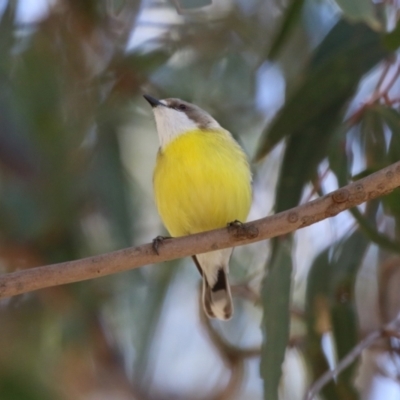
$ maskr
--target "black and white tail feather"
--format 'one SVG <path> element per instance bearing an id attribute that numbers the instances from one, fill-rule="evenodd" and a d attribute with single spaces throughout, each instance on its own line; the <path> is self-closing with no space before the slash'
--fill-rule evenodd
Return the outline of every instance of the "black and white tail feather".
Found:
<path id="1" fill-rule="evenodd" d="M 229 268 L 229 260 L 232 253 L 233 249 L 227 249 L 208 253 L 200 254 L 192 257 L 203 279 L 202 288 L 202 301 L 204 311 L 209 318 L 216 318 L 222 320 L 229 320 L 233 314 L 233 305 L 230 286 L 228 278 Z"/>

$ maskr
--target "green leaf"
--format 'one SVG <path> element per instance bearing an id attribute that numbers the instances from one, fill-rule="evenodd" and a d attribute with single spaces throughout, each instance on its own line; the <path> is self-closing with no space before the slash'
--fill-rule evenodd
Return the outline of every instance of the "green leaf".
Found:
<path id="1" fill-rule="evenodd" d="M 354 92 L 361 77 L 387 53 L 380 45 L 379 36 L 365 25 L 350 25 L 344 21 L 340 21 L 327 36 L 318 49 L 303 83 L 288 102 L 264 135 L 256 157 L 258 159 L 264 156 L 284 137 L 288 137 L 287 144 L 279 178 L 275 204 L 277 212 L 289 208 L 298 204 L 305 183 L 315 176 L 318 165 L 323 158 L 327 156 L 330 139 L 340 121 L 344 106 Z M 282 242 L 275 242 L 273 253 L 269 266 L 269 273 L 264 283 L 263 291 L 265 343 L 262 356 L 261 369 L 264 381 L 265 399 L 277 399 L 277 390 L 281 374 L 281 366 L 284 356 L 288 337 L 289 325 L 288 311 L 290 292 L 291 262 L 289 240 Z M 371 52 L 365 52 L 365 47 L 370 48 Z"/>
<path id="2" fill-rule="evenodd" d="M 144 76 L 148 75 L 156 69 L 164 65 L 167 61 L 170 56 L 168 52 L 164 50 L 158 50 L 148 53 L 139 53 L 137 52 L 128 54 L 126 57 L 121 60 L 117 67 L 126 69 L 130 68 L 134 70 L 136 74 L 140 74 Z"/>
<path id="3" fill-rule="evenodd" d="M 178 0 L 177 2 L 183 10 L 201 8 L 212 4 L 212 0 Z"/>
<path id="4" fill-rule="evenodd" d="M 375 12 L 372 0 L 336 0 L 336 2 L 343 12 L 345 16 L 355 21 L 364 21 L 368 23 L 375 28 L 379 27 L 379 23 L 375 16 Z"/>
<path id="5" fill-rule="evenodd" d="M 327 316 L 321 315 L 327 311 L 324 308 L 329 306 L 328 296 L 329 288 L 329 281 L 327 277 L 331 269 L 329 255 L 332 248 L 328 248 L 323 251 L 315 258 L 309 271 L 307 280 L 306 303 L 307 336 L 306 339 L 305 354 L 311 373 L 312 382 L 317 379 L 330 368 L 321 345 L 322 335 L 321 328 L 321 319 Z M 332 380 L 323 388 L 322 393 L 327 400 L 339 400 L 336 390 L 334 382 Z M 323 324 L 329 321 L 322 321 Z"/>
<path id="6" fill-rule="evenodd" d="M 262 290 L 262 302 L 264 310 L 264 315 L 262 323 L 262 328 L 264 336 L 261 358 L 261 363 L 260 367 L 261 375 L 264 381 L 264 398 L 267 400 L 278 400 L 278 388 L 282 371 L 281 369 L 289 336 L 289 310 L 292 269 L 292 260 L 291 253 L 292 241 L 289 237 L 283 240 L 279 239 L 274 241 L 273 251 L 269 265 L 269 270 L 264 282 Z"/>
<path id="7" fill-rule="evenodd" d="M 136 377 L 138 383 L 139 381 L 144 389 L 151 382 L 145 381 L 153 374 L 145 374 L 152 365 L 151 351 L 153 348 L 155 335 L 157 334 L 157 328 L 160 322 L 160 317 L 163 310 L 168 292 L 178 270 L 176 264 L 180 261 L 173 261 L 158 269 L 154 279 L 151 281 L 147 297 L 142 311 L 138 314 L 146 316 L 141 323 L 140 335 L 141 335 L 139 342 L 140 346 L 137 350 L 137 355 L 135 363 Z"/>
<path id="8" fill-rule="evenodd" d="M 333 331 L 338 359 L 340 360 L 357 345 L 359 340 L 358 337 L 357 316 L 354 303 L 341 303 L 339 302 L 334 304 L 331 310 L 331 315 Z M 353 385 L 353 379 L 357 361 L 356 361 L 345 369 L 337 378 L 337 392 L 340 399 L 351 400 L 355 400 L 359 398 L 359 394 Z"/>
<path id="9" fill-rule="evenodd" d="M 340 123 L 344 107 L 354 92 L 362 76 L 386 54 L 380 44 L 378 35 L 363 24 L 351 25 L 344 21 L 340 21 L 322 43 L 316 53 L 308 74 L 300 88 L 288 102 L 272 124 L 271 128 L 264 135 L 257 154 L 258 158 L 271 150 L 279 140 L 286 136 L 288 140 L 280 172 L 276 197 L 276 212 L 282 211 L 297 205 L 300 200 L 303 188 L 306 183 L 317 176 L 317 167 L 322 160 L 328 156 L 330 141 Z M 365 55 L 364 45 L 372 51 Z M 353 56 L 357 59 L 355 63 Z M 324 95 L 329 92 L 329 96 Z"/>
<path id="10" fill-rule="evenodd" d="M 313 371 L 313 379 L 317 379 L 326 369 L 320 341 L 322 334 L 315 329 L 319 315 L 317 314 L 318 308 L 322 300 L 327 305 L 330 316 L 338 357 L 340 359 L 353 347 L 357 344 L 358 339 L 357 330 L 357 319 L 354 300 L 354 286 L 357 273 L 369 244 L 369 239 L 359 230 L 339 241 L 316 257 L 309 271 L 307 286 L 306 303 L 306 313 L 308 326 L 307 345 L 307 355 Z M 329 399 L 355 399 L 357 395 L 353 387 L 354 363 L 338 376 L 337 389 L 335 389 L 332 382 L 323 391 L 324 396 Z"/>
<path id="11" fill-rule="evenodd" d="M 305 0 L 292 0 L 285 13 L 283 21 L 277 35 L 276 36 L 266 57 L 271 60 L 275 59 L 282 47 L 285 43 L 289 35 L 294 27 L 298 22 L 300 18 L 302 9 L 305 2 Z"/>
<path id="12" fill-rule="evenodd" d="M 128 198 L 128 178 L 124 170 L 121 159 L 120 148 L 117 132 L 118 125 L 116 120 L 117 116 L 105 113 L 99 113 L 99 130 L 98 141 L 95 153 L 95 158 L 91 169 L 89 178 L 92 185 L 92 191 L 98 199 L 111 225 L 111 234 L 115 241 L 117 247 L 123 247 L 130 246 L 133 240 L 132 235 L 132 212 Z"/>
<path id="13" fill-rule="evenodd" d="M 374 171 L 382 168 L 387 165 L 387 155 L 385 134 L 381 116 L 376 112 L 375 108 L 367 108 L 363 115 L 360 128 L 361 136 L 361 142 L 364 146 L 364 152 L 366 161 L 367 169 Z"/>
<path id="14" fill-rule="evenodd" d="M 298 88 L 288 100 L 283 108 L 271 124 L 262 134 L 255 158 L 259 160 L 267 155 L 281 139 L 293 135 L 306 135 L 313 131 L 314 138 L 320 135 L 330 136 L 330 129 L 336 126 L 345 105 L 354 93 L 361 78 L 368 71 L 388 54 L 387 50 L 383 47 L 379 35 L 364 24 L 350 24 L 342 19 L 336 24 L 317 49 L 310 66 Z M 323 120 L 329 128 L 321 129 Z"/>
<path id="15" fill-rule="evenodd" d="M 389 161 L 390 163 L 394 163 L 400 160 L 400 115 L 397 111 L 393 110 L 392 110 L 395 115 L 396 119 L 393 124 L 390 124 L 386 119 L 386 121 L 391 129 L 392 133 L 392 135 L 389 146 L 388 155 Z"/>
<path id="16" fill-rule="evenodd" d="M 328 277 L 330 284 L 329 297 L 330 295 L 332 325 L 338 359 L 342 359 L 358 342 L 358 335 L 357 318 L 354 295 L 354 287 L 357 274 L 369 244 L 369 240 L 361 231 L 357 230 L 347 238 L 343 239 L 336 248 L 333 254 L 330 273 Z M 338 394 L 345 399 L 357 399 L 358 395 L 353 385 L 353 379 L 356 362 L 354 362 L 339 375 L 337 384 L 338 388 Z"/>
<path id="17" fill-rule="evenodd" d="M 400 243 L 392 240 L 384 234 L 378 231 L 377 228 L 372 225 L 370 221 L 362 215 L 358 208 L 354 208 L 349 210 L 357 221 L 361 229 L 368 237 L 371 241 L 375 243 L 382 248 L 396 253 L 400 253 Z M 390 200 L 386 200 L 390 195 L 383 198 L 384 204 L 390 204 L 391 199 L 397 202 L 393 206 L 399 208 L 397 201 L 398 200 L 399 192 L 397 188 L 396 193 Z"/>
<path id="18" fill-rule="evenodd" d="M 38 172 L 38 168 L 39 161 L 37 151 L 30 137 L 32 133 L 23 117 L 20 115 L 15 96 L 12 93 L 13 91 L 11 83 L 4 77 L 0 74 L 0 163 L 9 170 L 16 174 L 21 178 L 28 180 L 32 179 Z"/>
<path id="19" fill-rule="evenodd" d="M 59 397 L 55 393 L 51 393 L 51 391 L 38 381 L 37 377 L 31 376 L 24 371 L 18 372 L 14 371 L 5 373 L 4 372 L 0 376 L 0 388 L 1 398 L 4 400 L 41 400 L 58 399 Z"/>
<path id="20" fill-rule="evenodd" d="M 15 41 L 14 36 L 14 28 L 16 9 L 16 3 L 13 1 L 8 1 L 5 9 L 0 17 L 0 53 L 2 56 L 0 59 L 0 69 L 3 69 L 9 61 L 12 47 Z"/>
<path id="21" fill-rule="evenodd" d="M 385 34 L 383 37 L 383 42 L 387 49 L 393 51 L 397 50 L 400 46 L 400 21 L 398 21 L 396 26 L 394 30 L 389 33 Z"/>
<path id="22" fill-rule="evenodd" d="M 389 145 L 387 160 L 387 164 L 391 164 L 400 160 L 400 113 L 395 109 L 382 106 L 379 106 L 375 108 L 391 131 L 391 137 Z M 392 192 L 382 198 L 385 212 L 394 217 L 396 221 L 395 227 L 397 240 L 400 240 L 400 189 L 396 189 Z M 398 252 L 400 247 L 395 241 L 393 251 Z"/>
<path id="23" fill-rule="evenodd" d="M 309 180 L 316 177 L 316 170 L 318 165 L 327 154 L 329 141 L 328 133 L 333 132 L 333 125 L 335 121 L 324 120 L 323 117 L 319 122 L 315 121 L 314 127 L 315 131 L 311 129 L 300 135 L 293 135 L 288 139 L 280 171 L 277 187 L 275 202 L 275 211 L 279 212 L 295 206 L 299 203 L 305 183 Z"/>
<path id="24" fill-rule="evenodd" d="M 334 172 L 337 178 L 339 187 L 345 186 L 349 181 L 350 175 L 351 177 L 350 170 L 348 163 L 348 156 L 346 153 L 346 147 L 347 133 L 349 128 L 346 124 L 342 124 L 333 134 L 328 152 L 328 157 L 330 169 Z"/>
<path id="25" fill-rule="evenodd" d="M 339 186 L 343 186 L 348 184 L 349 180 L 355 181 L 369 175 L 374 172 L 400 159 L 400 153 L 398 158 L 391 159 L 390 154 L 392 145 L 389 145 L 388 156 L 386 153 L 386 148 L 383 125 L 383 119 L 387 119 L 390 125 L 396 128 L 400 132 L 400 117 L 396 111 L 379 105 L 370 106 L 365 112 L 362 124 L 357 126 L 361 129 L 362 139 L 367 159 L 367 169 L 356 175 L 350 178 L 348 163 L 348 157 L 345 150 L 346 146 L 346 134 L 348 127 L 344 125 L 335 134 L 330 147 L 329 160 L 331 169 L 337 177 Z M 397 253 L 400 251 L 400 247 L 398 242 L 391 239 L 377 229 L 374 223 L 370 221 L 355 207 L 349 210 L 358 223 L 360 228 L 369 239 L 384 249 Z M 389 204 L 398 209 L 398 215 L 400 215 L 400 210 L 398 205 L 400 201 L 397 197 L 400 191 L 397 189 L 392 193 L 382 198 L 384 205 Z M 392 135 L 391 144 L 397 137 L 400 141 L 400 134 L 398 135 Z M 400 143 L 393 144 L 394 152 L 398 152 L 397 147 Z"/>
<path id="26" fill-rule="evenodd" d="M 385 109 L 385 121 L 391 130 L 392 131 L 392 135 L 389 146 L 388 155 L 389 163 L 393 163 L 400 160 L 400 114 L 396 110 L 392 109 Z M 400 240 L 400 189 L 398 188 L 381 199 L 383 203 L 385 212 L 395 217 L 396 222 L 395 227 L 397 240 Z M 396 246 L 397 251 L 400 247 L 400 246 Z"/>
<path id="27" fill-rule="evenodd" d="M 34 197 L 33 194 L 21 181 L 13 179 L 7 179 L 2 182 L 0 194 L 0 229 L 2 233 L 8 236 L 11 240 L 32 242 L 43 233 L 46 227 L 44 216 L 37 201 Z"/>

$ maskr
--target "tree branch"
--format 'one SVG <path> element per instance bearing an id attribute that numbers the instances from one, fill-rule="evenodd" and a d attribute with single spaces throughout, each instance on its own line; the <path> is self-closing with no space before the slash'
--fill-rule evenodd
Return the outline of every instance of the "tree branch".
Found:
<path id="1" fill-rule="evenodd" d="M 235 225 L 225 228 L 179 238 L 162 242 L 157 254 L 150 243 L 133 248 L 128 248 L 102 255 L 56 264 L 38 267 L 6 274 L 0 276 L 0 298 L 11 296 L 53 286 L 86 280 L 128 270 L 146 265 L 225 248 L 243 245 L 287 234 L 325 219 L 334 216 L 343 211 L 367 201 L 388 194 L 400 185 L 400 161 L 381 170 L 322 197 L 278 214 L 240 225 Z"/>
<path id="2" fill-rule="evenodd" d="M 333 370 L 329 370 L 322 375 L 309 389 L 305 395 L 304 400 L 313 400 L 314 398 L 319 392 L 328 382 L 336 377 L 358 357 L 360 356 L 363 350 L 371 346 L 376 340 L 386 336 L 393 336 L 397 337 L 399 335 L 400 325 L 399 326 L 400 318 L 400 314 L 396 318 L 389 323 L 385 325 L 380 329 L 372 332 L 353 348 L 337 365 Z"/>

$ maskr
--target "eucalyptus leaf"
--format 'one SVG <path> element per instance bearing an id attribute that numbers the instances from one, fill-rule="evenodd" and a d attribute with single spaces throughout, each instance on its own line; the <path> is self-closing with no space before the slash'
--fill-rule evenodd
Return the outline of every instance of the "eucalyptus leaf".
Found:
<path id="1" fill-rule="evenodd" d="M 373 2 L 370 0 L 351 0 L 353 1 L 345 0 L 335 0 L 336 2 L 343 12 L 345 16 L 355 21 L 363 21 L 369 23 L 373 26 L 378 26 L 378 22 L 375 16 L 375 12 Z"/>
<path id="2" fill-rule="evenodd" d="M 7 1 L 6 5 L 4 10 L 0 16 L 0 54 L 2 55 L 0 58 L 0 70 L 7 67 L 7 63 L 10 61 L 11 51 L 15 43 L 15 39 L 13 29 L 15 19 L 16 15 L 16 3 L 12 1 Z"/>
<path id="3" fill-rule="evenodd" d="M 310 66 L 303 79 L 299 82 L 299 86 L 271 124 L 262 134 L 255 158 L 259 160 L 267 155 L 279 141 L 286 137 L 294 135 L 305 135 L 311 131 L 315 136 L 320 135 L 330 136 L 330 130 L 339 122 L 342 115 L 344 106 L 354 93 L 362 76 L 381 60 L 388 55 L 388 51 L 383 47 L 379 34 L 363 24 L 350 24 L 342 19 L 332 29 L 317 49 Z M 325 120 L 329 128 L 321 131 L 321 119 Z M 366 53 L 365 48 L 370 49 Z"/>
<path id="4" fill-rule="evenodd" d="M 178 0 L 178 3 L 183 10 L 201 8 L 212 4 L 212 0 Z"/>
<path id="5" fill-rule="evenodd" d="M 304 4 L 306 0 L 292 0 L 284 14 L 284 18 L 276 36 L 266 57 L 271 60 L 275 59 L 291 33 L 293 29 L 299 21 Z"/>
<path id="6" fill-rule="evenodd" d="M 369 240 L 361 231 L 357 230 L 353 234 L 341 241 L 336 248 L 332 258 L 330 273 L 329 278 L 330 286 L 328 294 L 331 306 L 331 312 L 332 326 L 337 354 L 339 360 L 343 358 L 358 342 L 358 333 L 357 318 L 354 295 L 354 287 L 357 274 L 369 245 Z M 339 375 L 337 385 L 339 394 L 345 396 L 349 399 L 357 399 L 358 395 L 354 387 L 353 378 L 357 362 L 354 362 Z"/>
<path id="7" fill-rule="evenodd" d="M 278 400 L 278 388 L 282 372 L 282 365 L 289 336 L 289 313 L 290 295 L 292 271 L 292 258 L 291 253 L 292 241 L 290 237 L 283 240 L 275 240 L 271 259 L 269 264 L 268 273 L 263 284 L 262 295 L 262 302 L 264 310 L 264 315 L 262 323 L 262 330 L 264 334 L 264 340 L 262 349 L 260 369 L 264 384 L 264 398 L 267 400 Z"/>
<path id="8" fill-rule="evenodd" d="M 96 149 L 94 161 L 88 175 L 89 180 L 91 183 L 91 190 L 96 196 L 100 206 L 104 212 L 106 217 L 110 221 L 111 233 L 117 247 L 124 247 L 132 245 L 132 213 L 128 199 L 127 185 L 128 177 L 124 171 L 121 160 L 120 147 L 117 134 L 117 130 L 118 124 L 116 115 L 105 113 L 99 116 L 98 141 L 96 145 Z"/>
<path id="9" fill-rule="evenodd" d="M 55 400 L 61 398 L 43 385 L 40 384 L 38 379 L 35 380 L 22 371 L 10 371 L 9 373 L 0 376 L 0 392 L 3 400 Z"/>
<path id="10" fill-rule="evenodd" d="M 312 381 L 317 379 L 330 368 L 326 356 L 322 347 L 322 336 L 329 327 L 325 325 L 330 323 L 329 308 L 329 279 L 327 279 L 331 269 L 330 258 L 331 248 L 329 247 L 321 252 L 314 260 L 310 268 L 307 279 L 306 302 L 305 314 L 307 325 L 307 332 L 305 350 L 306 361 L 309 366 Z M 330 381 L 322 390 L 322 393 L 327 400 L 340 400 L 334 382 Z"/>
<path id="11" fill-rule="evenodd" d="M 177 261 L 173 261 L 158 270 L 155 278 L 150 284 L 146 302 L 142 305 L 144 309 L 142 312 L 146 316 L 141 323 L 141 327 L 140 348 L 137 349 L 137 355 L 135 363 L 136 378 L 143 388 L 146 386 L 145 378 L 153 375 L 151 373 L 146 375 L 149 368 L 153 368 L 149 357 L 157 331 L 158 326 L 169 289 L 174 280 L 177 270 Z"/>
<path id="12" fill-rule="evenodd" d="M 307 358 L 313 370 L 313 379 L 317 379 L 324 371 L 325 364 L 322 354 L 321 340 L 322 328 L 317 329 L 318 324 L 322 325 L 317 319 L 326 318 L 324 329 L 328 329 L 327 323 L 331 324 L 339 360 L 358 342 L 358 331 L 354 300 L 354 290 L 355 280 L 369 243 L 368 239 L 361 231 L 357 230 L 347 237 L 335 243 L 332 247 L 321 252 L 315 259 L 309 271 L 306 298 L 306 311 L 308 330 Z M 350 399 L 357 399 L 357 394 L 353 386 L 353 374 L 355 365 L 354 363 L 339 375 L 336 385 L 332 382 L 324 389 L 323 393 L 327 399 L 341 399 L 344 394 Z M 321 310 L 321 304 L 325 304 L 325 310 Z M 326 312 L 325 316 L 321 317 L 321 312 Z"/>
<path id="13" fill-rule="evenodd" d="M 388 49 L 392 51 L 393 51 L 397 50 L 400 46 L 400 21 L 398 21 L 394 30 L 384 35 L 383 40 L 383 42 Z"/>
<path id="14" fill-rule="evenodd" d="M 400 113 L 396 110 L 392 108 L 381 106 L 377 106 L 376 110 L 379 114 L 384 122 L 391 132 L 391 136 L 389 144 L 388 153 L 386 164 L 390 164 L 400 160 Z M 400 240 L 400 189 L 397 189 L 382 198 L 385 212 L 395 218 L 396 222 L 395 228 L 396 234 L 396 239 Z M 400 247 L 397 241 L 394 244 L 394 251 L 398 252 Z"/>
<path id="15" fill-rule="evenodd" d="M 367 167 L 371 171 L 379 170 L 387 165 L 387 150 L 384 127 L 381 116 L 376 112 L 374 108 L 368 108 L 363 114 L 360 128 L 362 145 L 364 145 L 364 151 Z"/>

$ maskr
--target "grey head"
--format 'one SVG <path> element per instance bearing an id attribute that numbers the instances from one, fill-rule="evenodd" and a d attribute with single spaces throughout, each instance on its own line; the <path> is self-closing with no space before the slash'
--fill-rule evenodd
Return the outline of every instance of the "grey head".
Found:
<path id="1" fill-rule="evenodd" d="M 152 107 L 155 118 L 161 147 L 165 147 L 170 141 L 181 135 L 194 130 L 215 130 L 222 129 L 216 120 L 208 113 L 197 106 L 180 99 L 174 98 L 169 98 L 161 100 L 156 99 L 148 95 L 143 95 Z"/>

